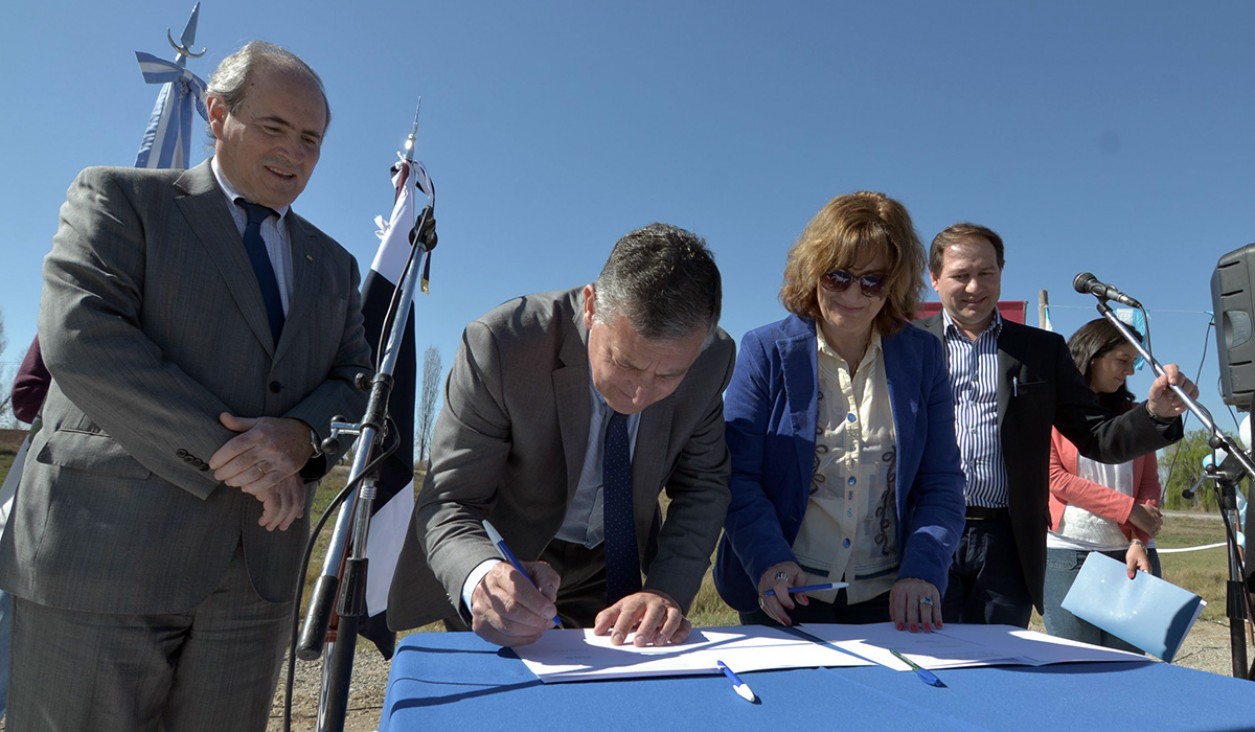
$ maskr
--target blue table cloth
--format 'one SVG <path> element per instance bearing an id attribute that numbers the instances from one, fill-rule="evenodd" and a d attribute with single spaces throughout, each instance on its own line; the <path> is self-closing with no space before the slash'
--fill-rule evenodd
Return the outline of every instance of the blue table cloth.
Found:
<path id="1" fill-rule="evenodd" d="M 761 699 L 756 705 L 739 698 L 723 675 L 550 684 L 542 684 L 511 651 L 494 646 L 469 633 L 426 633 L 409 635 L 396 648 L 379 728 L 380 732 L 514 730 L 721 730 L 802 730 L 806 729 L 947 731 L 1000 730 L 1051 732 L 1102 730 L 1221 732 L 1255 729 L 1255 683 L 1156 662 L 1058 664 L 1041 667 L 1014 666 L 937 670 L 947 688 L 931 688 L 910 672 L 898 672 L 880 666 L 755 672 L 741 675 Z"/>

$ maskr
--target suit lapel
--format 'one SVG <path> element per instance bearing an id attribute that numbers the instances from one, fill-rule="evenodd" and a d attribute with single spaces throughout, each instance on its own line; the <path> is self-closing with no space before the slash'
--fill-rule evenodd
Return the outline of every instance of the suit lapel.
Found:
<path id="1" fill-rule="evenodd" d="M 642 525 L 641 516 L 652 516 L 658 505 L 658 490 L 663 480 L 662 470 L 669 465 L 669 438 L 676 400 L 676 395 L 672 394 L 665 399 L 650 406 L 641 413 L 632 458 L 632 482 L 634 514 L 637 518 L 636 530 L 639 538 L 647 535 L 651 524 L 647 521 Z M 639 548 L 644 551 L 644 543 Z"/>
<path id="2" fill-rule="evenodd" d="M 560 351 L 561 366 L 553 371 L 552 380 L 554 390 L 555 408 L 558 418 L 566 464 L 566 490 L 568 507 L 578 486 L 589 438 L 589 421 L 591 412 L 587 342 L 587 332 L 582 319 L 583 299 L 582 295 L 576 299 L 577 308 L 570 327 L 565 329 L 565 335 Z"/>
<path id="3" fill-rule="evenodd" d="M 1019 341 L 1018 333 L 1014 326 L 1008 328 L 1008 322 L 1004 320 L 997 344 L 998 351 L 997 356 L 997 388 L 998 420 L 1000 429 L 1007 415 L 1011 398 L 1016 387 L 1022 364 L 1020 360 L 1013 354 L 1019 351 L 1018 345 Z"/>
<path id="4" fill-rule="evenodd" d="M 290 348 L 289 342 L 297 336 L 288 337 L 292 333 L 299 333 L 299 325 L 310 316 L 315 298 L 321 290 L 321 269 L 320 256 L 322 248 L 307 222 L 290 209 L 286 217 L 293 275 L 292 289 L 282 337 L 275 348 L 275 359 L 280 358 Z"/>
<path id="5" fill-rule="evenodd" d="M 274 346 L 265 308 L 255 274 L 249 261 L 240 235 L 230 214 L 227 210 L 225 197 L 214 178 L 210 163 L 207 161 L 187 171 L 173 183 L 184 195 L 176 197 L 176 203 L 187 221 L 193 239 L 206 249 L 225 281 L 226 287 L 256 337 L 266 351 L 273 356 Z"/>
<path id="6" fill-rule="evenodd" d="M 939 313 L 916 322 L 917 326 L 931 333 L 944 342 L 944 320 L 941 314 Z"/>
<path id="7" fill-rule="evenodd" d="M 903 465 L 904 456 L 914 450 L 913 439 L 919 428 L 919 418 L 922 368 L 909 369 L 905 367 L 914 354 L 908 352 L 907 340 L 901 332 L 880 339 L 884 362 L 896 443 L 895 456 L 895 475 L 902 476 L 908 474 Z M 899 517 L 906 515 L 907 490 L 901 490 L 896 484 L 894 488 Z"/>
<path id="8" fill-rule="evenodd" d="M 789 406 L 790 433 L 803 439 L 795 440 L 797 464 L 801 478 L 809 484 L 813 466 L 818 415 L 817 369 L 818 365 L 817 338 L 814 324 L 798 319 L 794 322 L 807 325 L 803 332 L 791 333 L 789 337 L 777 340 L 776 346 L 780 353 L 786 402 Z"/>

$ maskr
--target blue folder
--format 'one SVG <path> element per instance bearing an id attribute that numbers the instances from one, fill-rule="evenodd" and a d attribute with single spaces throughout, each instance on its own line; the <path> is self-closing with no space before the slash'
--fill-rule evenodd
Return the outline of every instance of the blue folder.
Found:
<path id="1" fill-rule="evenodd" d="M 1090 552 L 1074 583 L 1062 603 L 1062 607 L 1082 619 L 1150 654 L 1168 662 L 1172 660 L 1205 604 L 1200 596 L 1145 572 L 1138 572 L 1132 581 L 1128 578 L 1126 565 L 1098 552 Z"/>

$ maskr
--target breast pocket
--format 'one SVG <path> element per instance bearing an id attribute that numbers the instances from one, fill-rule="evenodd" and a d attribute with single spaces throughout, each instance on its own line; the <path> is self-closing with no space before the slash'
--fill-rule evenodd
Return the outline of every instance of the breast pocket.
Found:
<path id="1" fill-rule="evenodd" d="M 1013 375 L 1010 386 L 1012 398 L 1034 399 L 1052 396 L 1053 386 L 1048 379 L 1044 378 L 1026 365 L 1021 365 L 1018 374 Z"/>
<path id="2" fill-rule="evenodd" d="M 1017 383 L 1013 382 L 1012 395 L 1019 398 L 1033 398 L 1049 396 L 1051 386 L 1048 382 L 1037 380 L 1039 381 L 1020 381 Z"/>

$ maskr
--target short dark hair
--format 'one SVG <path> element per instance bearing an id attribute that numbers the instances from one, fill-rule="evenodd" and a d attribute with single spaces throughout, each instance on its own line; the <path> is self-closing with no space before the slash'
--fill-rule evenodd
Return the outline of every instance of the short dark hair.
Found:
<path id="1" fill-rule="evenodd" d="M 942 269 L 944 253 L 952 246 L 970 238 L 981 238 L 987 240 L 995 250 L 997 265 L 999 270 L 1003 270 L 1005 264 L 1003 240 L 998 234 L 988 227 L 971 223 L 961 222 L 950 226 L 944 229 L 935 236 L 931 244 L 929 254 L 929 271 L 934 277 L 940 275 Z"/>
<path id="2" fill-rule="evenodd" d="M 617 315 L 625 316 L 639 335 L 650 340 L 670 340 L 688 337 L 698 330 L 704 331 L 708 343 L 713 336 L 721 314 L 721 277 L 712 255 L 702 238 L 688 231 L 668 224 L 654 223 L 626 234 L 616 244 L 595 284 L 595 320 L 606 325 Z"/>
<path id="3" fill-rule="evenodd" d="M 321 78 L 309 65 L 289 50 L 269 42 L 253 40 L 225 58 L 209 76 L 206 94 L 220 98 L 230 113 L 236 114 L 247 95 L 251 74 L 258 70 L 291 72 L 307 77 L 320 92 L 326 113 L 324 132 L 330 125 L 331 111 Z"/>
<path id="4" fill-rule="evenodd" d="M 1068 347 L 1074 362 L 1082 375 L 1089 386 L 1093 360 L 1105 355 L 1114 349 L 1128 342 L 1116 327 L 1104 318 L 1098 318 L 1085 323 L 1068 339 Z M 1109 410 L 1121 413 L 1128 410 L 1135 403 L 1135 398 L 1125 383 L 1114 393 L 1096 395 L 1100 404 Z M 1140 343 L 1142 338 L 1136 331 L 1130 330 Z"/>

